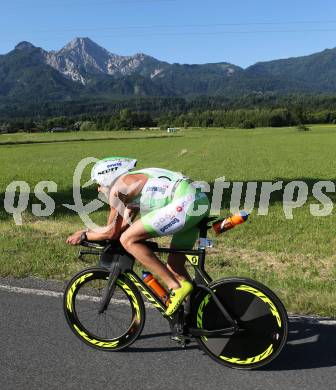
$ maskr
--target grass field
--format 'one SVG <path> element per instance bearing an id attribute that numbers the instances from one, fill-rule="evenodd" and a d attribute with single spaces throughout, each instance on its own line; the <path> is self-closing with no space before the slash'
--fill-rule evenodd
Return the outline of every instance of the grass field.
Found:
<path id="1" fill-rule="evenodd" d="M 196 180 L 203 180 L 213 183 L 216 178 L 224 176 L 227 181 L 284 181 L 301 180 L 307 182 L 310 188 L 310 196 L 306 205 L 293 211 L 294 219 L 286 220 L 283 210 L 281 192 L 276 193 L 271 198 L 268 216 L 259 215 L 255 208 L 248 223 L 216 239 L 216 247 L 209 251 L 209 269 L 212 276 L 229 275 L 249 276 L 263 282 L 277 292 L 291 312 L 312 313 L 335 316 L 336 310 L 336 263 L 335 212 L 326 217 L 312 217 L 309 211 L 309 204 L 318 203 L 311 195 L 311 187 L 316 181 L 325 180 L 335 181 L 336 167 L 335 153 L 336 143 L 336 126 L 313 126 L 311 132 L 298 132 L 292 128 L 242 130 L 236 129 L 187 129 L 170 136 L 158 131 L 109 132 L 19 135 L 0 135 L 0 164 L 1 168 L 0 187 L 1 206 L 0 215 L 0 243 L 3 254 L 0 258 L 0 275 L 26 276 L 31 275 L 55 278 L 68 278 L 74 271 L 84 266 L 76 260 L 77 248 L 69 247 L 64 244 L 67 235 L 83 226 L 78 216 L 61 205 L 63 203 L 72 203 L 72 175 L 78 161 L 87 156 L 104 157 L 111 155 L 133 156 L 138 159 L 140 168 L 153 166 L 182 171 Z M 23 180 L 30 184 L 31 192 L 40 180 L 51 180 L 57 182 L 57 194 L 49 194 L 56 200 L 56 210 L 53 217 L 38 218 L 31 214 L 31 206 L 24 214 L 24 225 L 15 227 L 12 217 L 3 210 L 3 199 L 6 186 L 14 180 Z M 230 190 L 225 190 L 222 214 L 228 213 Z M 85 190 L 85 200 L 91 200 L 95 195 L 95 188 Z M 95 218 L 102 222 L 107 211 L 98 211 Z M 4 145 L 5 142 L 32 142 L 20 145 Z M 73 138 L 86 140 L 70 143 Z M 334 202 L 336 194 L 331 194 Z M 88 179 L 88 168 L 85 174 Z"/>
<path id="2" fill-rule="evenodd" d="M 107 139 L 112 140 L 123 138 L 124 139 L 150 137 L 166 137 L 167 135 L 163 131 L 143 130 L 141 131 L 127 131 L 109 132 L 105 131 L 85 132 L 81 132 L 37 133 L 30 134 L 30 133 L 0 134 L 0 145 L 8 145 L 29 144 L 33 143 L 66 142 L 80 141 L 99 140 Z"/>

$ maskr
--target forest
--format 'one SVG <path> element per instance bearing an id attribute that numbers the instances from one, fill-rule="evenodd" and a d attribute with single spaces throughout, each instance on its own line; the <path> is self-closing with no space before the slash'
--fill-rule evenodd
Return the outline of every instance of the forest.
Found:
<path id="1" fill-rule="evenodd" d="M 201 96 L 192 98 L 160 97 L 121 99 L 100 99 L 54 102 L 45 101 L 21 103 L 13 101 L 0 101 L 0 132 L 7 133 L 22 131 L 32 132 L 49 131 L 56 127 L 71 131 L 72 130 L 90 131 L 95 130 L 129 130 L 141 128 L 157 127 L 164 128 L 173 126 L 180 127 L 238 127 L 242 128 L 291 126 L 303 124 L 336 123 L 336 96 L 323 94 L 317 95 L 279 95 L 255 93 L 238 98 Z"/>

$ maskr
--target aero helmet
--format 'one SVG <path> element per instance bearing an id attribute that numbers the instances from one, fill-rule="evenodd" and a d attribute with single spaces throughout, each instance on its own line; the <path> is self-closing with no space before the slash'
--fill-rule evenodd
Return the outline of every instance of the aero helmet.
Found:
<path id="1" fill-rule="evenodd" d="M 137 160 L 129 158 L 123 157 L 109 157 L 104 159 L 97 162 L 93 167 L 91 173 L 91 180 L 92 180 L 102 186 L 105 187 L 111 186 L 117 179 L 117 178 L 126 173 L 132 169 L 136 166 Z"/>

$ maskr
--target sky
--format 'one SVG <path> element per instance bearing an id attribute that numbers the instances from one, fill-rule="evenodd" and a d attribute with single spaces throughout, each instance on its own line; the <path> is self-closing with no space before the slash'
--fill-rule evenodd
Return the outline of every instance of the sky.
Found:
<path id="1" fill-rule="evenodd" d="M 25 40 L 47 50 L 58 50 L 75 37 L 88 37 L 111 52 L 122 55 L 130 55 L 141 52 L 167 62 L 190 63 L 227 62 L 244 67 L 262 61 L 306 55 L 336 46 L 336 0 L 257 0 L 253 1 L 243 0 L 230 1 L 222 0 L 95 0 L 0 0 L 0 54 L 4 54 L 12 50 L 18 42 Z"/>

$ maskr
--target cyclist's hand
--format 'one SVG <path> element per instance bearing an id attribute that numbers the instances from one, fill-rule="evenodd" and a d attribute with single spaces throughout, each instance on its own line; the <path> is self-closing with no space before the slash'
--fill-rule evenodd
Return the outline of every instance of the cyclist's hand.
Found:
<path id="1" fill-rule="evenodd" d="M 81 236 L 83 232 L 82 230 L 77 232 L 76 232 L 68 237 L 66 241 L 66 243 L 70 244 L 71 245 L 79 245 L 81 241 Z"/>

